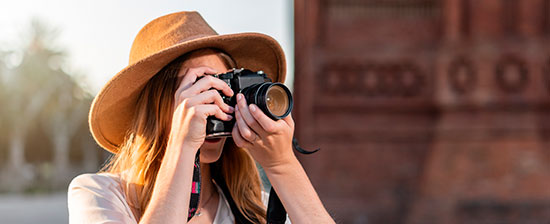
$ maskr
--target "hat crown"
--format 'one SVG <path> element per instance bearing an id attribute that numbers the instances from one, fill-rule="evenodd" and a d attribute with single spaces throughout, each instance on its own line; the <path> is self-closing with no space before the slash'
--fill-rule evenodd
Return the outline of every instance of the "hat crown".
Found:
<path id="1" fill-rule="evenodd" d="M 158 52 L 184 42 L 202 37 L 216 35 L 218 33 L 212 28 L 209 25 L 199 13 L 193 11 L 191 12 L 180 12 L 166 15 L 158 18 L 145 25 L 139 32 L 134 40 L 130 53 L 129 64 L 133 64 Z"/>

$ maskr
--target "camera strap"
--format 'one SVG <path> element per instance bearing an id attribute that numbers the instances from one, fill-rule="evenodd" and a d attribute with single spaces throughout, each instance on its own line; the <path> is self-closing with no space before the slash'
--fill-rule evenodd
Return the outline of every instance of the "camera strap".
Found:
<path id="1" fill-rule="evenodd" d="M 275 191 L 273 187 L 271 187 L 267 211 L 267 215 L 266 219 L 268 224 L 283 224 L 286 222 L 286 218 L 287 212 Z"/>
<path id="2" fill-rule="evenodd" d="M 275 191 L 274 187 L 271 187 L 268 205 L 266 218 L 268 224 L 284 224 L 286 221 L 287 212 Z M 297 139 L 293 138 L 292 142 L 294 149 L 303 154 L 311 154 L 316 152 L 320 150 L 320 148 L 310 151 L 306 150 L 299 146 Z"/>
<path id="3" fill-rule="evenodd" d="M 228 188 L 225 180 L 221 174 L 221 172 L 213 172 L 212 174 L 214 180 L 218 186 L 219 186 L 223 193 L 229 205 L 233 215 L 235 219 L 235 223 L 240 224 L 252 224 L 254 223 L 245 218 L 245 216 L 241 213 L 231 195 Z"/>
<path id="4" fill-rule="evenodd" d="M 271 187 L 269 197 L 266 219 L 268 224 L 282 224 L 286 222 L 287 212 L 273 187 Z M 235 223 L 242 224 L 252 224 L 253 222 L 249 221 L 240 211 L 237 206 L 230 193 L 225 180 L 219 171 L 219 167 L 215 167 L 216 171 L 211 173 L 212 177 L 223 193 L 235 218 Z M 188 217 L 188 221 L 194 216 L 197 211 L 200 197 L 201 185 L 200 158 L 200 149 L 196 155 L 194 165 L 193 178 Z M 293 138 L 292 142 L 294 149 L 303 154 L 311 154 L 321 150 L 318 148 L 311 151 L 306 150 L 300 147 L 296 138 Z"/>
<path id="5" fill-rule="evenodd" d="M 200 161 L 200 150 L 198 150 L 196 155 L 194 163 L 193 175 L 192 180 L 192 187 L 191 191 L 189 208 L 188 213 L 188 221 L 194 216 L 197 211 L 199 203 L 200 198 L 201 184 Z"/>
<path id="6" fill-rule="evenodd" d="M 239 210 L 237 206 L 230 193 L 225 180 L 219 171 L 219 169 L 216 162 L 213 165 L 216 171 L 211 173 L 213 179 L 222 191 L 226 199 L 235 218 L 235 223 L 242 224 L 254 224 L 251 222 L 247 219 L 244 216 Z M 198 208 L 200 196 L 201 188 L 201 183 L 200 160 L 200 149 L 196 155 L 194 165 L 193 178 L 191 194 L 189 207 L 188 222 L 196 213 Z"/>

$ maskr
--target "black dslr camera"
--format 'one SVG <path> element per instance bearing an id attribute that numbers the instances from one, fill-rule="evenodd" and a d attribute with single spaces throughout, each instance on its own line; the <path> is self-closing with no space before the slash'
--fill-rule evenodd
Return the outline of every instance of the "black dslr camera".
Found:
<path id="1" fill-rule="evenodd" d="M 228 97 L 219 91 L 225 103 L 234 107 L 236 104 L 236 93 L 242 93 L 248 104 L 256 104 L 266 115 L 275 120 L 283 118 L 290 114 L 293 106 L 293 99 L 290 91 L 283 83 L 273 83 L 271 79 L 262 71 L 254 72 L 249 69 L 240 69 L 235 69 L 226 73 L 214 75 L 214 77 L 218 78 L 226 82 L 235 93 L 233 97 Z M 235 118 L 230 121 L 223 121 L 218 119 L 213 116 L 207 117 L 206 135 L 206 139 L 211 139 L 223 137 L 231 137 L 232 129 L 235 123 Z"/>

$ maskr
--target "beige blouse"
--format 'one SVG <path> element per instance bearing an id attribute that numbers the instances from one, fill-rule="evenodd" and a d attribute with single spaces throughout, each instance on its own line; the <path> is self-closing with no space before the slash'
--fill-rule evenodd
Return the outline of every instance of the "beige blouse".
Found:
<path id="1" fill-rule="evenodd" d="M 82 174 L 73 179 L 69 186 L 68 195 L 69 220 L 71 224 L 82 223 L 106 224 L 125 223 L 138 223 L 131 208 L 128 203 L 120 181 L 120 177 L 113 174 L 101 173 L 99 174 Z M 234 217 L 227 201 L 220 189 L 217 187 L 220 198 L 217 210 L 213 224 L 234 224 Z M 267 207 L 268 197 L 268 193 L 262 191 L 262 201 Z M 291 223 L 287 217 L 287 223 Z"/>

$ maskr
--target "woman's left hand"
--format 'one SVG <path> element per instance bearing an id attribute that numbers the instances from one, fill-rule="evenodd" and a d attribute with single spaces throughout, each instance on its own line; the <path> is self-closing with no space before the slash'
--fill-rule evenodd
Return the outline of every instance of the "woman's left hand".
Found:
<path id="1" fill-rule="evenodd" d="M 292 140 L 294 129 L 294 122 L 291 116 L 275 121 L 270 118 L 261 111 L 256 105 L 252 104 L 248 106 L 243 95 L 239 93 L 237 96 L 237 104 L 235 108 L 235 113 L 236 123 L 232 131 L 232 136 L 234 141 L 239 147 L 246 148 L 254 158 L 263 168 L 266 174 L 289 215 L 293 223 L 335 223 L 332 219 L 324 207 L 302 167 L 292 151 Z"/>
<path id="2" fill-rule="evenodd" d="M 291 161 L 296 158 L 292 150 L 292 139 L 294 131 L 294 121 L 290 115 L 282 119 L 276 121 L 270 118 L 262 112 L 260 108 L 254 104 L 248 105 L 243 95 L 240 92 L 237 96 L 237 104 L 235 108 L 235 114 L 236 122 L 232 131 L 232 136 L 235 144 L 239 147 L 248 149 L 253 158 L 263 167 L 266 172 L 289 163 Z"/>

